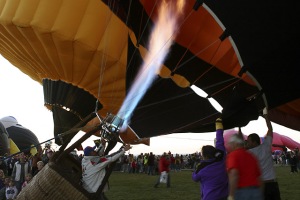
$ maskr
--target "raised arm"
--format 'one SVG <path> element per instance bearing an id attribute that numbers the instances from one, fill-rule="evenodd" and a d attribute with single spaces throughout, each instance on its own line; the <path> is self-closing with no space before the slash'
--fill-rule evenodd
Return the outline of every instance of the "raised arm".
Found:
<path id="1" fill-rule="evenodd" d="M 240 126 L 238 129 L 238 133 L 237 133 L 239 137 L 243 140 L 244 140 L 244 137 Z"/>
<path id="2" fill-rule="evenodd" d="M 106 145 L 106 140 L 105 139 L 101 137 L 101 140 L 99 141 L 98 148 L 97 152 L 99 156 L 103 156 L 104 154 L 105 149 Z"/>
<path id="3" fill-rule="evenodd" d="M 125 145 L 121 147 L 119 151 L 116 152 L 109 155 L 105 156 L 106 160 L 110 161 L 108 162 L 113 162 L 120 158 L 120 156 L 121 156 L 127 151 L 131 149 L 131 146 L 128 144 L 123 144 Z"/>
<path id="4" fill-rule="evenodd" d="M 216 149 L 221 149 L 219 150 L 225 151 L 224 141 L 223 132 L 224 132 L 223 127 L 222 120 L 223 119 L 220 118 L 216 119 Z"/>
<path id="5" fill-rule="evenodd" d="M 268 115 L 267 108 L 264 108 L 263 113 L 263 117 L 265 118 L 266 124 L 268 129 L 267 136 L 269 136 L 273 138 L 273 130 L 271 122 L 269 119 Z"/>

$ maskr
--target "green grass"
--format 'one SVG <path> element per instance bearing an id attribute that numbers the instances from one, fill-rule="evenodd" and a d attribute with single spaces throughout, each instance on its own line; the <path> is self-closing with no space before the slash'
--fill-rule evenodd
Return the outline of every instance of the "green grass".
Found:
<path id="1" fill-rule="evenodd" d="M 284 200 L 299 200 L 300 198 L 300 173 L 298 174 L 290 174 L 290 167 L 285 167 L 277 166 L 276 168 L 275 166 L 277 178 L 279 184 L 281 195 L 281 199 Z"/>
<path id="2" fill-rule="evenodd" d="M 140 200 L 155 200 L 159 199 L 168 200 L 184 199 L 191 200 L 199 200 L 200 198 L 199 184 L 192 181 L 191 176 L 191 171 L 186 170 L 179 172 L 171 172 L 171 187 L 166 189 L 166 184 L 160 184 L 158 188 L 154 188 L 154 185 L 158 179 L 158 175 L 154 176 L 150 176 L 145 174 L 131 174 L 119 172 L 113 172 L 109 180 L 110 190 L 106 192 L 106 195 L 109 200 Z M 300 175 L 290 174 L 290 167 L 283 167 L 279 166 L 275 167 L 281 193 L 281 200 L 296 200 L 300 199 Z"/>

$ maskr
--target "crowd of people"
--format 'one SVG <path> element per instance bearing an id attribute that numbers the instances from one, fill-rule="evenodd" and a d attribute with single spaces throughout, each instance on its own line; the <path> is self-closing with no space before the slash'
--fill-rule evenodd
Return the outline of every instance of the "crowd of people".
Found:
<path id="1" fill-rule="evenodd" d="M 102 139 L 100 144 L 92 147 L 89 146 L 84 149 L 83 154 L 78 155 L 74 153 L 75 158 L 82 164 L 82 185 L 85 190 L 90 193 L 96 193 L 100 187 L 102 189 L 100 195 L 106 200 L 105 193 L 108 189 L 107 179 L 106 181 L 107 168 L 110 164 L 115 163 L 114 170 L 131 174 L 159 175 L 157 180 L 154 184 L 154 188 L 158 188 L 161 183 L 165 183 L 167 188 L 171 186 L 171 182 L 170 171 L 178 172 L 184 169 L 189 169 L 193 170 L 191 179 L 196 182 L 200 182 L 200 195 L 202 200 L 245 200 L 249 199 L 281 200 L 280 192 L 274 168 L 275 164 L 291 166 L 291 173 L 298 173 L 299 163 L 299 150 L 297 148 L 289 152 L 284 151 L 279 154 L 271 151 L 273 135 L 272 126 L 265 109 L 263 116 L 265 119 L 268 131 L 262 143 L 260 141 L 260 137 L 255 133 L 249 135 L 245 141 L 240 127 L 238 134 L 232 135 L 228 142 L 229 152 L 225 148 L 225 143 L 223 135 L 223 126 L 221 117 L 216 120 L 216 136 L 215 145 L 206 145 L 202 147 L 201 152 L 192 154 L 181 155 L 164 152 L 160 155 L 156 155 L 151 152 L 135 155 L 125 152 L 131 149 L 130 145 L 125 144 L 117 151 L 108 155 L 104 155 L 107 140 Z M 49 161 L 53 155 L 54 151 L 47 143 L 41 154 L 27 155 L 23 152 L 10 157 L 0 159 L 0 200 L 5 199 L 15 199 L 22 189 L 27 186 L 30 182 Z"/>
<path id="2" fill-rule="evenodd" d="M 83 172 L 82 175 L 82 185 L 89 193 L 95 193 L 102 183 L 103 180 L 106 173 L 107 166 L 116 160 L 116 168 L 122 172 L 133 173 L 142 173 L 150 175 L 157 175 L 161 173 L 162 159 L 163 157 L 167 164 L 163 170 L 167 171 L 171 170 L 177 172 L 184 168 L 192 169 L 195 164 L 201 160 L 198 153 L 183 155 L 176 154 L 174 155 L 169 152 L 162 155 L 156 155 L 151 152 L 149 153 L 142 153 L 136 157 L 132 154 L 124 154 L 132 147 L 129 145 L 124 145 L 120 150 L 109 155 L 104 155 L 104 151 L 106 146 L 106 141 L 102 140 L 100 146 L 89 147 L 89 146 L 84 149 L 83 154 L 78 154 L 74 151 L 74 156 L 82 165 Z M 42 150 L 42 153 L 37 153 L 34 155 L 27 154 L 21 152 L 13 156 L 3 157 L 0 160 L 0 200 L 9 199 L 15 199 L 21 191 L 39 172 L 49 161 L 55 152 L 47 142 L 45 146 Z M 104 192 L 108 190 L 108 186 L 106 184 L 103 189 L 103 199 L 105 199 Z M 168 173 L 167 186 L 170 187 L 170 176 Z M 160 183 L 158 179 L 158 184 L 154 183 L 156 188 Z"/>
<path id="3" fill-rule="evenodd" d="M 42 154 L 36 153 L 35 155 L 27 154 L 23 152 L 19 152 L 18 154 L 11 156 L 5 157 L 7 158 L 1 157 L 0 160 L 1 164 L 0 165 L 0 200 L 9 200 L 16 199 L 18 194 L 27 186 L 34 176 L 36 176 L 39 171 L 44 167 L 45 163 L 47 163 L 53 154 L 53 150 L 45 148 Z"/>
<path id="4" fill-rule="evenodd" d="M 142 153 L 136 156 L 132 154 L 126 155 L 123 153 L 118 156 L 118 167 L 114 170 L 135 174 L 160 175 L 154 185 L 155 189 L 162 183 L 166 183 L 166 187 L 171 187 L 170 175 L 170 171 L 178 172 L 182 169 L 193 169 L 192 180 L 196 182 L 200 182 L 200 189 L 201 199 L 214 200 L 212 199 L 227 200 L 268 199 L 277 200 L 281 199 L 279 187 L 274 168 L 274 154 L 272 151 L 273 130 L 266 109 L 263 115 L 265 119 L 268 131 L 262 143 L 258 134 L 254 133 L 249 135 L 245 141 L 240 127 L 238 134 L 232 135 L 228 142 L 229 149 L 228 153 L 225 148 L 223 133 L 224 131 L 221 117 L 216 120 L 216 137 L 215 146 L 209 145 L 203 146 L 200 153 L 184 155 L 174 154 L 164 152 L 162 155 L 156 155 L 152 153 Z M 300 152 L 296 149 L 291 152 L 289 161 L 291 168 L 291 172 L 297 172 L 298 159 L 293 162 L 293 158 L 298 158 Z M 164 181 L 162 177 L 167 180 Z"/>
<path id="5" fill-rule="evenodd" d="M 198 164 L 202 158 L 201 154 L 199 153 L 187 154 L 172 154 L 169 150 L 168 154 L 167 152 L 163 152 L 161 155 L 157 155 L 152 152 L 148 153 L 139 153 L 141 154 L 134 156 L 136 155 L 131 154 L 122 156 L 116 168 L 122 172 L 135 173 L 142 173 L 150 175 L 155 175 L 159 174 L 159 161 L 162 156 L 166 155 L 167 157 L 170 161 L 170 165 L 169 167 L 171 171 L 178 172 L 182 170 L 183 169 L 193 169 L 197 162 Z"/>
<path id="6" fill-rule="evenodd" d="M 298 173 L 298 169 L 300 169 L 300 164 L 299 159 L 300 161 L 299 155 L 300 157 L 299 149 L 297 146 L 295 149 L 288 151 L 286 150 L 288 149 L 284 149 L 281 151 L 274 151 L 272 154 L 272 158 L 274 162 L 275 165 L 286 166 L 290 166 L 291 170 L 290 169 L 290 173 Z"/>

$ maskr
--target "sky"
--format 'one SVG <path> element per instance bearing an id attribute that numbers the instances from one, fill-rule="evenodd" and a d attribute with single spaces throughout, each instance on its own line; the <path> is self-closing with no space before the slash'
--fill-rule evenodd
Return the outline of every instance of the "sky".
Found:
<path id="1" fill-rule="evenodd" d="M 44 98 L 42 85 L 29 77 L 13 66 L 0 55 L 0 87 L 1 91 L 0 106 L 0 118 L 8 116 L 12 116 L 17 119 L 18 123 L 32 131 L 37 137 L 41 143 L 54 138 L 53 129 L 53 123 L 52 112 L 48 110 L 44 106 Z M 213 145 L 213 141 L 215 137 L 215 132 L 211 133 L 191 133 L 173 134 L 150 138 L 150 146 L 144 145 L 145 144 L 133 145 L 133 146 L 129 153 L 136 154 L 152 152 L 155 154 L 161 154 L 165 152 L 171 151 L 172 153 L 187 154 L 199 152 L 203 145 Z M 258 120 L 250 122 L 247 126 L 242 128 L 243 133 L 247 135 L 254 132 L 258 133 L 260 136 L 264 136 L 267 130 L 264 119 L 260 118 Z M 274 132 L 288 136 L 300 144 L 300 132 L 272 123 Z M 95 136 L 92 136 L 81 145 L 84 147 L 89 145 L 93 145 L 93 139 L 99 139 Z M 72 143 L 78 139 L 85 133 L 79 131 L 76 135 L 71 143 Z M 120 148 L 121 144 L 118 144 L 111 152 L 115 151 L 116 149 Z M 56 148 L 53 140 L 53 148 Z"/>

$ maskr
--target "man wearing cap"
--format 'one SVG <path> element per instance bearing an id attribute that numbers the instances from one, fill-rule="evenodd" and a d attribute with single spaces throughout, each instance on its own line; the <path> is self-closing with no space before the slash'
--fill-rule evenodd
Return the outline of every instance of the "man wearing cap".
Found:
<path id="1" fill-rule="evenodd" d="M 84 156 L 82 160 L 82 178 L 83 186 L 88 192 L 93 193 L 97 192 L 98 189 L 101 184 L 104 177 L 106 173 L 106 167 L 110 164 L 117 160 L 123 155 L 124 155 L 125 151 L 127 151 L 132 148 L 131 147 L 131 146 L 127 144 L 123 146 L 122 146 L 119 151 L 116 152 L 106 156 L 100 156 L 96 150 L 95 152 L 96 146 L 92 147 L 88 146 L 84 149 Z"/>

